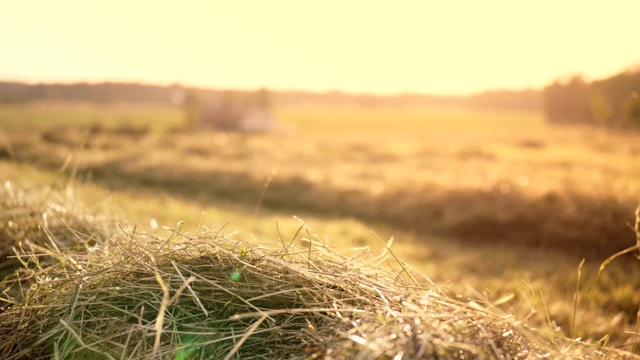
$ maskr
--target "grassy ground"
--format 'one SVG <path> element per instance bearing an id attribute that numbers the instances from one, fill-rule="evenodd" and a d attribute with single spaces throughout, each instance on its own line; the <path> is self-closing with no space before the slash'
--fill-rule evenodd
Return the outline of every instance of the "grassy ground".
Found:
<path id="1" fill-rule="evenodd" d="M 523 319 L 501 311 L 499 305 L 511 301 L 509 296 L 494 301 L 485 295 L 473 300 L 436 284 L 398 258 L 390 240 L 381 252 L 363 248 L 338 251 L 324 245 L 308 226 L 299 227 L 302 233 L 267 244 L 201 225 L 195 232 L 179 225 L 172 231 L 161 233 L 120 224 L 85 207 L 80 195 L 99 189 L 56 182 L 51 186 L 23 187 L 7 180 L 0 190 L 0 216 L 11 218 L 2 236 L 13 242 L 16 256 L 6 259 L 17 270 L 2 279 L 3 294 L 0 298 L 0 354 L 7 359 L 113 359 L 117 358 L 228 359 L 312 359 L 485 358 L 518 359 L 532 358 L 627 359 L 632 355 L 609 347 L 605 340 L 584 342 L 568 338 L 550 320 L 546 329 L 534 329 L 523 324 Z M 28 180 L 30 169 L 20 169 Z M 48 176 L 41 173 L 38 182 Z"/>
<path id="2" fill-rule="evenodd" d="M 175 107 L 158 105 L 108 104 L 53 102 L 42 102 L 40 103 L 14 104 L 0 104 L 0 127 L 6 131 L 28 131 L 34 129 L 42 129 L 58 128 L 62 126 L 83 127 L 99 126 L 108 128 L 145 129 L 151 129 L 160 130 L 176 126 L 182 121 L 181 115 Z"/>
<path id="3" fill-rule="evenodd" d="M 460 110 L 402 109 L 323 109 L 302 107 L 281 109 L 279 113 L 297 132 L 277 135 L 252 135 L 145 131 L 94 126 L 90 129 L 66 127 L 13 132 L 5 137 L 4 157 L 37 164 L 42 167 L 57 168 L 73 153 L 71 168 L 108 186 L 130 186 L 169 191 L 175 196 L 206 201 L 225 200 L 251 207 L 257 204 L 267 179 L 272 179 L 261 203 L 265 209 L 270 209 L 356 218 L 413 232 L 468 239 L 473 242 L 511 242 L 538 247 L 560 249 L 580 257 L 602 259 L 628 246 L 635 238 L 625 225 L 632 221 L 640 186 L 640 168 L 636 165 L 640 147 L 636 135 L 612 134 L 581 128 L 549 128 L 537 115 L 516 113 L 471 113 Z"/>
<path id="4" fill-rule="evenodd" d="M 568 335 L 577 309 L 574 336 L 598 340 L 607 334 L 616 347 L 633 340 L 640 297 L 640 270 L 632 258 L 616 259 L 602 274 L 590 301 L 586 301 L 601 259 L 635 243 L 634 233 L 629 229 L 640 192 L 640 167 L 636 165 L 640 147 L 637 135 L 608 133 L 586 128 L 551 128 L 537 114 L 476 112 L 460 110 L 293 107 L 277 108 L 277 115 L 293 129 L 286 134 L 256 135 L 203 133 L 197 134 L 166 130 L 179 126 L 180 114 L 176 109 L 97 109 L 84 106 L 76 122 L 93 126 L 54 126 L 58 118 L 69 119 L 70 110 L 59 104 L 49 108 L 42 105 L 4 106 L 0 112 L 4 142 L 1 152 L 5 160 L 0 171 L 6 180 L 21 183 L 53 184 L 65 163 L 63 181 L 74 180 L 74 189 L 90 204 L 104 208 L 129 225 L 152 231 L 151 221 L 173 228 L 178 219 L 195 231 L 201 224 L 249 239 L 275 243 L 280 234 L 291 238 L 301 223 L 290 216 L 297 215 L 313 228 L 320 241 L 346 249 L 366 245 L 378 251 L 380 244 L 371 231 L 386 239 L 395 234 L 395 251 L 435 281 L 464 296 L 491 300 L 506 299 L 499 307 L 524 319 L 533 327 L 548 328 L 547 315 Z M 113 116 L 91 123 L 99 114 L 114 114 L 120 111 L 136 118 L 123 128 Z M 586 257 L 578 306 L 573 302 L 580 258 Z M 25 116 L 49 125 L 37 126 L 14 120 Z"/>

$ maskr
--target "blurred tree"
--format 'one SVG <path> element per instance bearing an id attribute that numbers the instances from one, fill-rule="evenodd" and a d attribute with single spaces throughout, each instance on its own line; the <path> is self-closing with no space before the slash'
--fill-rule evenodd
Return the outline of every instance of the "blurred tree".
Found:
<path id="1" fill-rule="evenodd" d="M 184 128 L 191 130 L 199 129 L 202 116 L 202 100 L 200 95 L 196 92 L 192 90 L 193 91 L 188 91 L 185 97 L 184 102 L 185 119 Z"/>
<path id="2" fill-rule="evenodd" d="M 636 128 L 640 128 L 640 98 L 637 92 L 633 92 L 629 98 L 627 102 L 626 111 L 626 122 L 630 125 Z"/>
<path id="3" fill-rule="evenodd" d="M 598 92 L 591 95 L 590 104 L 591 116 L 596 123 L 603 126 L 611 126 L 613 119 L 613 109 L 611 104 L 609 100 L 601 93 Z"/>
<path id="4" fill-rule="evenodd" d="M 640 127 L 640 100 L 637 95 L 640 91 L 640 70 L 635 69 L 626 71 L 609 78 L 586 84 L 580 77 L 574 77 L 564 82 L 556 81 L 543 89 L 543 99 L 546 116 L 550 122 L 565 123 L 593 123 L 611 127 Z"/>
<path id="5" fill-rule="evenodd" d="M 591 119 L 588 101 L 588 86 L 583 80 L 581 76 L 574 76 L 564 83 L 557 81 L 544 88 L 543 93 L 544 109 L 548 119 L 552 122 L 563 123 L 576 123 L 587 122 Z"/>
<path id="6" fill-rule="evenodd" d="M 264 88 L 262 88 L 257 91 L 255 95 L 256 101 L 256 106 L 260 109 L 268 111 L 272 109 L 273 105 L 273 99 L 271 93 L 268 89 Z"/>
<path id="7" fill-rule="evenodd" d="M 634 101 L 632 93 L 640 91 L 640 71 L 629 71 L 629 70 L 608 78 L 591 83 L 591 91 L 595 93 L 600 93 L 606 96 L 609 100 L 612 112 L 611 119 L 608 126 L 617 127 L 626 127 L 631 125 L 629 114 L 630 108 L 633 108 Z"/>

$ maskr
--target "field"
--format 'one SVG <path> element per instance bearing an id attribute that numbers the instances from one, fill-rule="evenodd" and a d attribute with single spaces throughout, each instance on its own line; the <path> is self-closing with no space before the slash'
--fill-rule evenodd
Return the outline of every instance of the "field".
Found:
<path id="1" fill-rule="evenodd" d="M 187 229 L 196 232 L 204 225 L 255 243 L 277 243 L 279 238 L 293 238 L 303 220 L 310 230 L 308 236 L 347 255 L 354 248 L 368 247 L 374 252 L 381 252 L 387 240 L 393 236 L 395 254 L 458 297 L 492 303 L 498 312 L 512 314 L 527 326 L 628 350 L 636 349 L 640 295 L 640 267 L 634 255 L 626 254 L 607 264 L 596 283 L 596 271 L 607 257 L 636 244 L 634 212 L 640 195 L 640 135 L 582 127 L 551 127 L 538 113 L 475 111 L 454 108 L 329 106 L 317 104 L 279 106 L 274 110 L 284 127 L 274 135 L 180 131 L 182 115 L 179 109 L 154 105 L 107 105 L 47 103 L 0 106 L 0 180 L 32 189 L 50 186 L 68 189 L 93 211 L 106 213 L 127 228 L 170 234 L 163 226 L 173 229 L 177 221 L 184 221 Z"/>

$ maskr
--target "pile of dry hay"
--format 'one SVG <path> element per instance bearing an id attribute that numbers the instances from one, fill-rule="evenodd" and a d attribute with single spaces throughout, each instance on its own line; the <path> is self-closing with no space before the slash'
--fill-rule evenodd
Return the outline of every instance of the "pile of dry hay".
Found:
<path id="1" fill-rule="evenodd" d="M 188 359 L 481 359 L 567 358 L 615 358 L 618 353 L 557 338 L 550 339 L 528 330 L 509 317 L 497 315 L 487 305 L 451 296 L 396 258 L 388 247 L 380 256 L 350 259 L 321 244 L 306 240 L 307 246 L 298 246 L 287 240 L 273 249 L 234 239 L 204 228 L 193 234 L 176 230 L 166 237 L 128 231 L 117 225 L 94 225 L 85 234 L 69 228 L 66 234 L 53 234 L 40 224 L 48 239 L 40 244 L 24 237 L 15 251 L 21 265 L 14 274 L 1 280 L 6 304 L 0 312 L 0 359 L 137 359 L 141 358 Z M 80 245 L 61 247 L 60 243 Z"/>
<path id="2" fill-rule="evenodd" d="M 57 247 L 64 249 L 72 247 L 78 249 L 82 248 L 82 240 L 88 238 L 86 234 L 90 234 L 89 238 L 98 236 L 90 224 L 106 221 L 105 217 L 93 214 L 85 209 L 80 202 L 76 201 L 72 189 L 67 187 L 61 192 L 59 188 L 49 187 L 27 188 L 19 187 L 9 181 L 0 184 L 0 279 L 16 270 L 21 264 L 19 260 L 9 256 L 14 255 L 14 248 L 18 246 L 20 241 L 28 239 L 34 244 L 41 245 L 53 241 Z"/>

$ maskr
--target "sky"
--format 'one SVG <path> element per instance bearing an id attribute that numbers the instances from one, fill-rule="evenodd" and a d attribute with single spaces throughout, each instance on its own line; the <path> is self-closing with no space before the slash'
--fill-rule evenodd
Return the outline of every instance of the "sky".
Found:
<path id="1" fill-rule="evenodd" d="M 66 0 L 0 0 L 0 80 L 35 82 L 120 81 L 168 85 L 176 82 L 184 85 L 231 89 L 252 89 L 264 87 L 277 90 L 339 91 L 387 94 L 406 92 L 445 95 L 460 95 L 490 90 L 540 88 L 560 77 L 581 73 L 587 80 L 605 78 L 640 63 L 640 28 L 638 24 L 640 1 L 492 1 L 364 1 L 356 0 L 182 1 L 112 0 L 108 1 Z"/>

